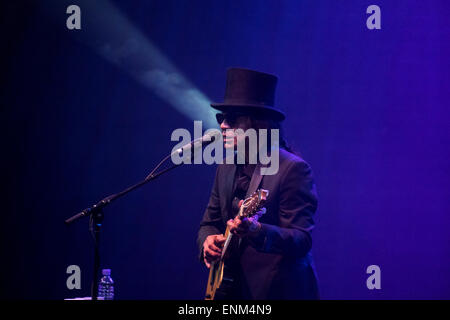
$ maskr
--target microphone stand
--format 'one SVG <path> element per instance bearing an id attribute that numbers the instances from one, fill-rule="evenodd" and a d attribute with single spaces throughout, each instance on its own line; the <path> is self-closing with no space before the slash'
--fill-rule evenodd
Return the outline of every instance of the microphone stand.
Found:
<path id="1" fill-rule="evenodd" d="M 155 173 L 160 166 L 172 156 L 172 154 L 165 157 L 152 171 L 145 179 L 133 185 L 118 193 L 109 196 L 100 201 L 96 204 L 65 220 L 65 224 L 69 225 L 83 217 L 90 216 L 90 225 L 89 229 L 94 238 L 94 271 L 91 290 L 91 294 L 92 300 L 97 300 L 98 296 L 98 278 L 100 266 L 100 252 L 99 248 L 100 240 L 100 233 L 102 222 L 104 218 L 103 209 L 108 205 L 117 199 L 153 180 L 176 167 L 181 166 L 184 162 L 169 167 L 157 173 Z"/>

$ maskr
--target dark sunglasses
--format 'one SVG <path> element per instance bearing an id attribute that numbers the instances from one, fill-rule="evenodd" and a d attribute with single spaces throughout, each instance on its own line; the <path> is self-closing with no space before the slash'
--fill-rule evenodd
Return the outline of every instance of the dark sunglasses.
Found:
<path id="1" fill-rule="evenodd" d="M 235 125 L 238 118 L 245 115 L 244 113 L 234 112 L 232 113 L 217 113 L 216 115 L 216 119 L 219 125 L 220 125 L 225 121 L 226 121 L 228 125 L 232 127 Z"/>

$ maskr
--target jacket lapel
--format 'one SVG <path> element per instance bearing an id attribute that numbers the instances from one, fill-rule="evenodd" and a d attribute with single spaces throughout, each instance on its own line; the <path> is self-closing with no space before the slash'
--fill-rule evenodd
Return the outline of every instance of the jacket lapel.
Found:
<path id="1" fill-rule="evenodd" d="M 225 165 L 228 167 L 228 170 L 224 170 L 225 174 L 223 188 L 223 193 L 225 200 L 225 206 L 226 210 L 223 214 L 225 221 L 227 221 L 232 209 L 231 208 L 234 178 L 235 178 L 236 166 L 235 164 L 234 164 Z"/>

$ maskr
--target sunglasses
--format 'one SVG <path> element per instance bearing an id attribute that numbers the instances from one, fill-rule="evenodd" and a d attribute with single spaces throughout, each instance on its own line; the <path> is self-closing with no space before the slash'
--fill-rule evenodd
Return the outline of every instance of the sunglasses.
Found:
<path id="1" fill-rule="evenodd" d="M 219 125 L 220 125 L 225 121 L 226 121 L 228 125 L 232 127 L 235 125 L 238 118 L 245 115 L 244 113 L 234 112 L 232 113 L 217 113 L 216 115 L 216 119 Z"/>

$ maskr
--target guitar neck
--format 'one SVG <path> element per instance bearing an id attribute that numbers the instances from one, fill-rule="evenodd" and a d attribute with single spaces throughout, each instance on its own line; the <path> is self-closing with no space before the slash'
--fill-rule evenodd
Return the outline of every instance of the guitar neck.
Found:
<path id="1" fill-rule="evenodd" d="M 223 247 L 221 257 L 223 259 L 231 241 L 233 237 L 233 234 L 232 234 L 227 226 L 224 236 L 225 236 L 226 240 Z M 243 215 L 243 206 L 241 206 L 237 215 L 235 216 L 241 218 Z"/>
<path id="2" fill-rule="evenodd" d="M 229 230 L 228 226 L 225 233 L 226 240 L 223 246 L 221 257 L 223 259 L 227 251 L 228 247 L 231 242 L 233 235 Z"/>

